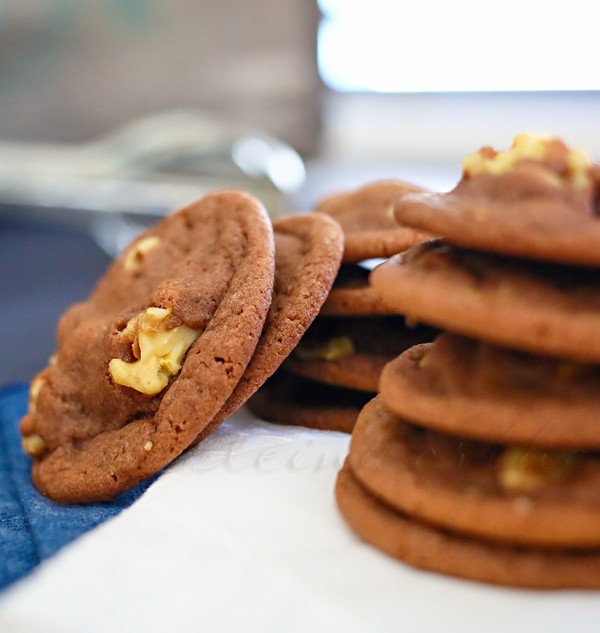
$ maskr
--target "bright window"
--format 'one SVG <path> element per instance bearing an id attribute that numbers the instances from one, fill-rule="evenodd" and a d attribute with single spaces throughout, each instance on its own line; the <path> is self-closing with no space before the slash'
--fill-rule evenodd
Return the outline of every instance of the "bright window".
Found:
<path id="1" fill-rule="evenodd" d="M 595 69 L 598 47 L 598 27 L 590 0 L 571 0 L 567 3 L 532 0 L 504 0 L 491 3 L 479 0 L 318 0 L 323 16 L 318 39 L 319 70 L 325 83 L 334 90 L 378 92 L 552 91 L 600 90 L 600 74 Z"/>

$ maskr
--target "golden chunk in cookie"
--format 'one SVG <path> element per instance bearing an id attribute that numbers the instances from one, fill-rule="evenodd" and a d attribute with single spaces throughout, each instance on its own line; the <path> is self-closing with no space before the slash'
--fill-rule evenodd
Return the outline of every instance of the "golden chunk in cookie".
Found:
<path id="1" fill-rule="evenodd" d="M 160 393 L 167 385 L 171 379 L 179 373 L 184 357 L 193 343 L 201 334 L 201 330 L 197 330 L 184 325 L 168 328 L 168 320 L 172 313 L 172 308 L 162 308 L 150 307 L 129 320 L 121 335 L 132 347 L 132 352 L 135 357 L 134 361 L 128 362 L 118 358 L 111 359 L 108 366 L 110 375 L 116 384 L 129 387 L 143 394 L 152 395 Z"/>
<path id="2" fill-rule="evenodd" d="M 463 178 L 472 178 L 480 174 L 504 174 L 517 169 L 531 170 L 552 186 L 570 185 L 577 189 L 583 189 L 591 186 L 591 162 L 584 150 L 568 148 L 564 142 L 559 139 L 544 135 L 519 134 L 515 137 L 509 149 L 505 151 L 496 151 L 493 147 L 487 146 L 467 156 L 463 161 Z"/>

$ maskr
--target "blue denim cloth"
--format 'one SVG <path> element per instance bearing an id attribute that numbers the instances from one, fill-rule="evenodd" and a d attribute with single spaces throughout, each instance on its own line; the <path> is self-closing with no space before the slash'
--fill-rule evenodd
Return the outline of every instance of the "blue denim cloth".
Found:
<path id="1" fill-rule="evenodd" d="M 67 543 L 129 506 L 147 487 L 150 482 L 146 482 L 120 496 L 114 502 L 64 506 L 56 504 L 38 493 L 31 481 L 31 459 L 22 451 L 19 423 L 27 408 L 28 386 L 20 384 L 0 389 L 0 590 L 28 573 L 43 560 L 51 556 Z"/>

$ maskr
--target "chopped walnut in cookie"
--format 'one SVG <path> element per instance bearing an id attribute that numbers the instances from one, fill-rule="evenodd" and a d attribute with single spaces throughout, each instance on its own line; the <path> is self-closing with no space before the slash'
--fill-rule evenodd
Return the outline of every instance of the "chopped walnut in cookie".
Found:
<path id="1" fill-rule="evenodd" d="M 305 343 L 298 346 L 294 352 L 297 357 L 303 360 L 323 360 L 328 361 L 337 360 L 351 355 L 355 353 L 355 348 L 353 342 L 349 337 L 343 336 L 331 338 L 321 345 L 317 346 L 310 346 Z"/>
<path id="2" fill-rule="evenodd" d="M 46 381 L 40 374 L 35 378 L 34 378 L 30 386 L 29 393 L 28 405 L 28 409 L 30 413 L 35 413 L 37 405 L 39 394 Z"/>
<path id="3" fill-rule="evenodd" d="M 544 135 L 538 135 L 520 134 L 515 137 L 511 146 L 508 150 L 499 152 L 488 146 L 467 156 L 462 163 L 465 178 L 485 173 L 498 175 L 505 173 L 515 168 L 517 164 L 528 162 L 548 183 L 556 185 L 568 184 L 577 189 L 584 189 L 592 184 L 591 167 L 591 162 L 585 151 L 578 149 L 570 149 L 559 139 Z"/>
<path id="4" fill-rule="evenodd" d="M 24 436 L 22 440 L 22 445 L 23 449 L 26 453 L 32 457 L 36 457 L 41 455 L 45 452 L 46 448 L 45 442 L 39 434 L 35 433 L 30 435 Z"/>
<path id="5" fill-rule="evenodd" d="M 112 359 L 109 364 L 109 373 L 116 384 L 129 387 L 147 395 L 155 395 L 166 387 L 170 379 L 181 370 L 184 356 L 195 341 L 201 335 L 201 330 L 196 330 L 184 325 L 169 329 L 165 325 L 173 310 L 169 308 L 150 307 L 129 321 L 121 334 L 132 346 L 133 355 L 137 360 L 130 363 L 117 358 Z"/>
<path id="6" fill-rule="evenodd" d="M 123 263 L 124 269 L 128 271 L 133 271 L 139 268 L 146 254 L 158 246 L 160 239 L 156 236 L 149 236 L 139 240 L 131 246 L 125 256 Z"/>
<path id="7" fill-rule="evenodd" d="M 534 490 L 544 485 L 559 482 L 575 470 L 581 462 L 575 453 L 566 451 L 529 449 L 521 447 L 509 447 L 502 452 L 497 462 L 499 483 L 506 492 L 525 492 Z"/>
<path id="8" fill-rule="evenodd" d="M 39 395 L 43 387 L 47 384 L 47 380 L 43 373 L 35 377 L 32 381 L 29 389 L 28 406 L 28 415 L 21 421 L 21 430 L 23 434 L 22 445 L 24 451 L 32 457 L 37 457 L 43 454 L 46 450 L 46 445 L 43 439 L 38 433 L 34 432 L 35 426 L 32 422 L 35 412 L 36 414 Z"/>

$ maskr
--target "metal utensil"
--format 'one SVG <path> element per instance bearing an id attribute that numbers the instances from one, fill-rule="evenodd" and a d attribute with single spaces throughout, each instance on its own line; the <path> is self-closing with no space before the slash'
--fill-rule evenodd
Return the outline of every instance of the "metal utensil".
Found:
<path id="1" fill-rule="evenodd" d="M 292 147 L 267 133 L 249 130 L 199 112 L 170 112 L 140 120 L 96 141 L 82 145 L 30 145 L 11 143 L 0 143 L 0 215 L 25 221 L 48 222 L 89 231 L 109 254 L 114 255 L 142 229 L 173 210 L 210 191 L 221 188 L 239 188 L 256 195 L 265 205 L 271 217 L 290 211 L 292 197 L 305 182 L 306 172 L 302 159 Z"/>

